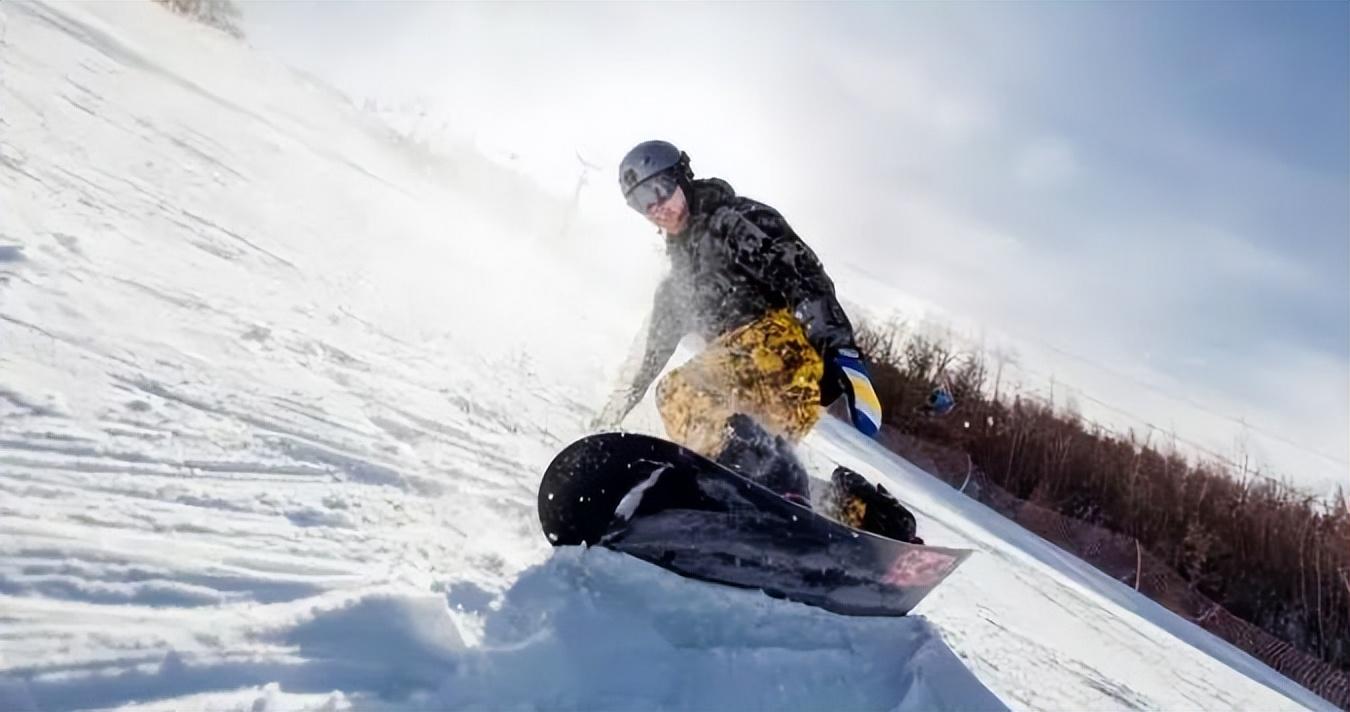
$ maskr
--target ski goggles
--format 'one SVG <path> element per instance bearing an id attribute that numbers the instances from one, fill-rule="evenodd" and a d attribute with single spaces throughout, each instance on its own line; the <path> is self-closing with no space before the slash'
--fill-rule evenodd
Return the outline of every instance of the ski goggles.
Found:
<path id="1" fill-rule="evenodd" d="M 678 181 L 674 175 L 669 173 L 664 173 L 653 176 L 633 187 L 626 195 L 626 200 L 629 206 L 638 212 L 646 215 L 655 207 L 669 199 L 679 186 Z"/>

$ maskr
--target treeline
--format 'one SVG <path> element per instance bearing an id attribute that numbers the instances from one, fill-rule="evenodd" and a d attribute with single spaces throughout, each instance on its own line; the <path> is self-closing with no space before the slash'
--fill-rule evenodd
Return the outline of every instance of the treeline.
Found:
<path id="1" fill-rule="evenodd" d="M 983 474 L 1015 496 L 1091 524 L 1130 536 L 1173 568 L 1196 590 L 1240 617 L 1343 670 L 1350 669 L 1350 513 L 1343 491 L 1331 502 L 1316 500 L 1276 481 L 1232 472 L 1226 463 L 1189 460 L 1175 451 L 1162 452 L 1147 439 L 1108 431 L 1040 401 L 1001 394 L 982 354 L 955 352 L 949 345 L 921 336 L 905 336 L 897 326 L 860 328 L 860 345 L 871 360 L 874 385 L 883 404 L 887 423 L 920 438 L 964 451 Z M 919 409 L 930 390 L 939 383 L 949 386 L 958 402 L 958 409 L 945 418 L 926 417 Z"/>
<path id="2" fill-rule="evenodd" d="M 153 0 L 171 11 L 223 31 L 236 38 L 242 38 L 244 34 L 241 23 L 242 14 L 236 0 Z"/>

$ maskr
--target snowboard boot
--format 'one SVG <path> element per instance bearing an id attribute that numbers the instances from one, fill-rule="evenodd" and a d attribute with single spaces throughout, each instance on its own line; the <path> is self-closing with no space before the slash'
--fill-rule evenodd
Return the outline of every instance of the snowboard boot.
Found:
<path id="1" fill-rule="evenodd" d="M 716 462 L 798 504 L 810 507 L 808 474 L 792 452 L 791 446 L 784 438 L 770 434 L 751 418 L 743 414 L 737 414 L 728 419 L 723 450 L 715 457 Z"/>
<path id="2" fill-rule="evenodd" d="M 841 466 L 835 469 L 831 477 L 837 509 L 837 519 L 848 526 L 885 537 L 912 544 L 924 544 L 923 540 L 916 535 L 916 521 L 912 513 L 902 505 L 881 484 L 874 485 L 856 472 Z"/>

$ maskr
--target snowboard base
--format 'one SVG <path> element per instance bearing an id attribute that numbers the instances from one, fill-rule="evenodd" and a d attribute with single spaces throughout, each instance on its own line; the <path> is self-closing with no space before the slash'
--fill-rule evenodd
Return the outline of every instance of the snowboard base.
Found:
<path id="1" fill-rule="evenodd" d="M 554 545 L 600 545 L 644 560 L 687 577 L 739 587 L 762 589 L 767 594 L 850 615 L 904 615 L 958 567 L 971 551 L 910 544 L 855 530 L 793 502 L 675 443 L 639 434 L 613 433 L 588 436 L 562 450 L 548 467 L 539 488 L 539 514 L 544 533 Z"/>

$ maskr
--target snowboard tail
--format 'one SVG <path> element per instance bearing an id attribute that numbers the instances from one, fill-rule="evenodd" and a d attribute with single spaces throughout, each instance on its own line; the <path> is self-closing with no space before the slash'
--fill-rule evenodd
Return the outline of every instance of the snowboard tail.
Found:
<path id="1" fill-rule="evenodd" d="M 850 615 L 905 615 L 971 554 L 966 550 L 913 545 L 852 529 L 779 495 L 677 444 L 644 435 L 615 433 L 589 436 L 565 448 L 547 468 L 539 490 L 539 513 L 544 532 L 555 546 L 583 544 L 605 546 L 691 578 L 740 587 L 761 589 L 767 594 Z"/>

